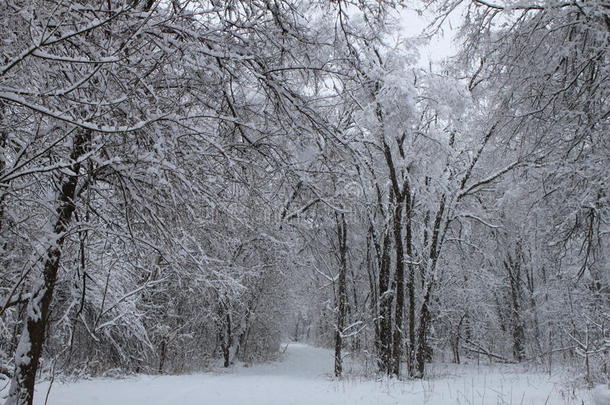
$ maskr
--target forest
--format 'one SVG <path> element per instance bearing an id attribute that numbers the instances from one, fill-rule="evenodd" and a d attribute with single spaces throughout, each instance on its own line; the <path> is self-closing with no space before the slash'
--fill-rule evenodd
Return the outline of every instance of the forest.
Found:
<path id="1" fill-rule="evenodd" d="M 288 341 L 329 349 L 330 375 L 337 380 L 353 374 L 352 363 L 367 377 L 425 382 L 434 363 L 481 363 L 535 368 L 549 374 L 558 369 L 571 370 L 576 387 L 610 383 L 610 3 L 596 0 L 2 0 L 0 6 L 0 400 L 6 405 L 30 405 L 45 398 L 35 385 L 50 378 L 181 374 L 260 364 L 280 358 Z M 421 53 L 434 37 L 452 31 L 455 53 L 439 62 L 422 63 Z M 417 37 L 404 36 L 406 7 L 428 17 L 425 30 Z"/>

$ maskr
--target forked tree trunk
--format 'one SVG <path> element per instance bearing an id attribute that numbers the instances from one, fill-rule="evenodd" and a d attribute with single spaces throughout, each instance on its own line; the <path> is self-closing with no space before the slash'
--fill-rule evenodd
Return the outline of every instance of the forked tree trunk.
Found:
<path id="1" fill-rule="evenodd" d="M 431 359 L 432 351 L 428 341 L 428 336 L 431 320 L 431 313 L 430 309 L 432 296 L 432 291 L 435 282 L 434 275 L 441 246 L 443 237 L 441 233 L 441 227 L 445 209 L 446 197 L 442 196 L 437 213 L 436 214 L 432 232 L 432 237 L 430 242 L 429 259 L 427 270 L 425 275 L 427 279 L 426 281 L 420 314 L 416 359 L 416 371 L 415 376 L 419 378 L 423 378 L 425 370 L 425 363 Z"/>
<path id="2" fill-rule="evenodd" d="M 15 354 L 15 371 L 5 405 L 31 405 L 33 401 L 35 380 L 43 347 L 49 316 L 49 310 L 52 299 L 64 243 L 67 231 L 75 209 L 75 197 L 81 164 L 78 160 L 86 153 L 88 140 L 92 134 L 88 131 L 78 133 L 74 138 L 72 151 L 70 157 L 72 163 L 70 167 L 70 174 L 64 179 L 57 199 L 56 218 L 52 233 L 49 237 L 49 244 L 43 266 L 43 277 L 33 285 L 19 342 Z"/>

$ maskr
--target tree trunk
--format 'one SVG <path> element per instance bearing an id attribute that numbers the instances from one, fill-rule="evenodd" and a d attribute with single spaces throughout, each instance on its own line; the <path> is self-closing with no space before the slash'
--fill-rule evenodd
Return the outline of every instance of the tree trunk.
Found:
<path id="1" fill-rule="evenodd" d="M 338 306 L 337 321 L 335 335 L 335 359 L 334 372 L 336 377 L 340 377 L 343 371 L 342 358 L 342 337 L 345 326 L 345 321 L 347 309 L 347 283 L 346 279 L 347 271 L 347 257 L 346 222 L 342 212 L 340 215 L 336 214 L 337 229 L 339 245 L 340 265 L 338 281 Z"/>
<path id="2" fill-rule="evenodd" d="M 529 268 L 526 268 L 526 275 L 530 310 L 532 314 L 532 318 L 534 339 L 535 346 L 539 356 L 543 354 L 541 333 L 539 323 L 538 311 L 536 299 L 536 291 L 534 277 L 534 266 L 531 262 Z"/>
<path id="3" fill-rule="evenodd" d="M 296 342 L 300 341 L 299 340 L 299 335 L 300 317 L 300 313 L 297 317 L 294 334 L 293 339 Z"/>
<path id="4" fill-rule="evenodd" d="M 430 290 L 428 288 L 424 297 L 420 314 L 420 319 L 418 333 L 418 345 L 416 355 L 416 377 L 423 378 L 425 370 L 425 363 L 429 356 L 427 338 L 428 331 L 431 318 L 429 307 L 430 299 Z"/>
<path id="5" fill-rule="evenodd" d="M 402 201 L 398 200 L 396 202 L 394 217 L 394 243 L 396 255 L 396 270 L 394 275 L 394 279 L 396 291 L 396 300 L 393 345 L 392 355 L 393 359 L 392 364 L 392 373 L 398 377 L 400 374 L 400 365 L 402 353 L 403 331 L 404 299 L 404 253 L 402 235 Z"/>
<path id="6" fill-rule="evenodd" d="M 521 312 L 521 302 L 522 298 L 521 283 L 521 268 L 520 255 L 517 253 L 514 261 L 509 254 L 508 261 L 503 262 L 507 271 L 510 285 L 512 330 L 513 342 L 513 357 L 515 361 L 520 362 L 524 359 L 524 346 L 525 335 Z"/>
<path id="7" fill-rule="evenodd" d="M 446 203 L 445 196 L 442 196 L 435 218 L 430 245 L 429 256 L 429 260 L 425 276 L 426 278 L 425 291 L 421 307 L 416 358 L 416 377 L 423 378 L 425 370 L 425 363 L 432 358 L 432 350 L 428 343 L 428 332 L 430 327 L 431 315 L 430 309 L 432 294 L 432 290 L 435 282 L 434 275 L 442 241 L 441 228 Z"/>
<path id="8" fill-rule="evenodd" d="M 158 373 L 161 374 L 163 373 L 163 370 L 166 357 L 166 348 L 167 344 L 165 338 L 163 338 L 160 345 L 159 364 L 158 369 Z"/>
<path id="9" fill-rule="evenodd" d="M 516 302 L 513 311 L 514 316 L 513 335 L 513 356 L 515 361 L 520 362 L 524 359 L 524 331 L 522 323 L 519 314 L 520 309 Z"/>
<path id="10" fill-rule="evenodd" d="M 460 359 L 459 346 L 460 348 L 460 341 L 462 325 L 465 319 L 466 319 L 467 313 L 464 313 L 460 319 L 456 328 L 455 334 L 451 338 L 451 343 L 453 355 L 453 362 L 456 364 L 460 364 L 461 360 Z"/>
<path id="11" fill-rule="evenodd" d="M 231 314 L 227 309 L 226 318 L 226 332 L 225 336 L 223 340 L 222 348 L 224 361 L 224 367 L 227 368 L 230 366 L 230 352 L 233 341 L 233 334 L 231 322 Z"/>
<path id="12" fill-rule="evenodd" d="M 391 360 L 391 341 L 392 343 L 391 327 L 392 293 L 389 282 L 390 276 L 390 241 L 389 234 L 387 231 L 384 236 L 382 250 L 382 255 L 379 273 L 379 295 L 380 311 L 379 315 L 380 329 L 380 342 L 379 365 L 380 371 L 387 373 L 391 372 L 390 364 Z"/>
<path id="13" fill-rule="evenodd" d="M 66 234 L 75 209 L 74 199 L 78 182 L 78 175 L 81 165 L 78 161 L 86 152 L 91 133 L 87 131 L 78 133 L 74 138 L 72 151 L 70 157 L 72 164 L 70 168 L 71 174 L 66 177 L 59 192 L 56 212 L 57 218 L 54 226 L 50 245 L 47 249 L 46 256 L 43 267 L 43 279 L 36 282 L 32 288 L 31 295 L 27 307 L 27 311 L 20 339 L 15 354 L 15 372 L 12 380 L 8 398 L 4 405 L 31 405 L 33 401 L 35 379 L 43 347 L 49 316 L 49 310 L 52 299 Z"/>
<path id="14" fill-rule="evenodd" d="M 379 304 L 378 273 L 377 275 L 374 268 L 374 263 L 371 257 L 372 255 L 373 248 L 379 258 L 380 254 L 381 248 L 376 241 L 376 236 L 372 226 L 370 224 L 367 238 L 366 261 L 366 266 L 369 285 L 370 295 L 369 307 L 373 321 L 374 331 L 374 341 L 375 353 L 380 354 L 381 352 L 381 347 L 380 343 L 381 339 L 381 322 L 379 322 L 380 309 Z"/>
<path id="15" fill-rule="evenodd" d="M 409 342 L 407 356 L 407 364 L 409 376 L 413 377 L 414 355 L 416 341 L 415 340 L 415 270 L 413 262 L 412 225 L 412 218 L 413 214 L 412 210 L 413 206 L 413 202 L 411 196 L 410 184 L 406 182 L 405 195 L 406 216 L 405 220 L 406 224 L 406 251 L 409 262 L 408 269 L 409 270 L 407 284 L 407 290 L 409 306 L 408 321 L 408 334 Z"/>

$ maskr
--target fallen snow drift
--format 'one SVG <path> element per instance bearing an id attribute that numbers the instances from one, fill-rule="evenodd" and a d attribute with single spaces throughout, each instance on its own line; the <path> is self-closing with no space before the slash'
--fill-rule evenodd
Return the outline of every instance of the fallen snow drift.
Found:
<path id="1" fill-rule="evenodd" d="M 600 404 L 586 394 L 581 398 L 566 394 L 559 384 L 550 380 L 548 376 L 543 374 L 509 372 L 502 368 L 469 366 L 436 366 L 432 370 L 433 378 L 422 381 L 398 381 L 394 380 L 374 381 L 350 378 L 339 381 L 329 378 L 333 357 L 330 351 L 292 343 L 288 348 L 284 361 L 254 366 L 249 368 L 237 367 L 229 372 L 221 374 L 199 374 L 175 376 L 141 376 L 118 380 L 114 379 L 95 379 L 66 384 L 55 382 L 50 393 L 48 405 L 280 405 L 385 405 L 393 404 L 430 405 L 448 405 L 452 404 L 469 405 L 529 405 Z M 48 382 L 37 385 L 35 405 L 44 404 Z"/>

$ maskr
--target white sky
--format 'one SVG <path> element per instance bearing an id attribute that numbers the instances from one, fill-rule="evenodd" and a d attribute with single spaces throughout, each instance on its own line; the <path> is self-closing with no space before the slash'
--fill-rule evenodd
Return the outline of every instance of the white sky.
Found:
<path id="1" fill-rule="evenodd" d="M 442 27 L 442 31 L 435 35 L 429 43 L 419 48 L 420 55 L 420 59 L 419 63 L 423 66 L 427 66 L 431 63 L 437 63 L 457 53 L 457 44 L 453 44 L 453 40 L 456 34 L 456 26 L 455 21 L 451 25 L 447 20 Z M 404 9 L 400 11 L 400 24 L 402 28 L 402 34 L 409 39 L 421 35 L 425 28 L 432 22 L 433 18 L 430 12 L 425 12 L 422 16 L 412 9 Z M 455 17 L 451 20 L 457 20 Z"/>

